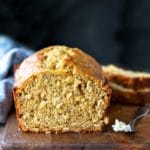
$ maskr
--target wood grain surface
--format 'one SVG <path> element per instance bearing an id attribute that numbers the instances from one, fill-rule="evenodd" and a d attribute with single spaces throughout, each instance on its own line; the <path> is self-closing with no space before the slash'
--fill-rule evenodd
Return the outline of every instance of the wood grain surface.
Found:
<path id="1" fill-rule="evenodd" d="M 38 134 L 32 133 L 23 133 L 19 131 L 18 130 L 16 118 L 15 113 L 12 113 L 9 117 L 3 142 L 2 143 L 2 148 L 8 150 L 18 149 L 20 150 L 25 149 L 29 150 L 30 149 L 46 149 L 50 150 L 61 149 L 68 149 L 66 150 L 73 149 L 81 149 L 88 150 L 93 149 L 91 150 L 98 149 L 121 149 L 128 150 L 130 149 L 135 150 L 133 149 L 149 150 L 150 148 L 150 115 L 148 115 L 143 118 L 137 123 L 136 128 L 136 133 L 116 133 L 112 131 L 111 127 L 112 123 L 114 123 L 115 118 L 119 118 L 117 119 L 127 122 L 131 119 L 137 110 L 139 106 L 126 105 L 122 105 L 118 104 L 116 105 L 111 105 L 111 106 L 108 113 L 110 116 L 110 123 L 107 127 L 104 132 L 92 133 L 74 133 L 52 134 L 46 134 L 42 133 Z"/>

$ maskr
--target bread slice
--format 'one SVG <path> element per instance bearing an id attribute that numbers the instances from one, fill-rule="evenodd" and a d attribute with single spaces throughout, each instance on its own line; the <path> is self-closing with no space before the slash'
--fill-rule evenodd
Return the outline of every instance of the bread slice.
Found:
<path id="1" fill-rule="evenodd" d="M 14 94 L 14 99 L 17 115 L 18 123 L 21 130 L 25 132 L 29 131 L 34 132 L 71 132 L 102 131 L 103 126 L 108 123 L 108 119 L 106 115 L 106 110 L 109 105 L 110 97 L 111 93 L 111 89 L 107 81 L 102 74 L 101 66 L 90 56 L 77 48 L 71 48 L 64 46 L 51 46 L 40 51 L 25 59 L 15 73 Z"/>
<path id="2" fill-rule="evenodd" d="M 133 71 L 129 70 L 126 70 L 113 65 L 107 65 L 109 66 L 104 66 L 102 67 L 104 76 L 110 81 L 111 86 L 113 90 L 112 95 L 112 101 L 124 103 L 137 104 L 145 104 L 150 103 L 150 73 Z"/>

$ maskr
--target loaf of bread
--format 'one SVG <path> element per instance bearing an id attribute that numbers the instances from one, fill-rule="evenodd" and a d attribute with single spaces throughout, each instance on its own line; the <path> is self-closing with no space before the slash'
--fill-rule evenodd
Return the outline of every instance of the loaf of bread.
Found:
<path id="1" fill-rule="evenodd" d="M 129 70 L 126 70 L 113 65 L 109 65 L 107 66 L 103 66 L 102 68 L 104 76 L 109 80 L 112 88 L 112 101 L 124 103 L 137 104 L 145 105 L 150 103 L 150 73 L 133 71 Z"/>
<path id="2" fill-rule="evenodd" d="M 111 93 L 111 89 L 107 81 L 102 74 L 101 66 L 97 63 L 95 59 L 90 56 L 77 48 L 71 48 L 64 46 L 51 46 L 41 50 L 24 60 L 16 70 L 15 75 L 15 79 L 13 92 L 16 111 L 18 123 L 20 129 L 25 132 L 44 132 L 48 133 L 55 132 L 81 132 L 98 131 L 102 131 L 104 125 L 108 123 L 108 118 L 106 113 L 106 109 L 109 105 L 110 97 Z"/>

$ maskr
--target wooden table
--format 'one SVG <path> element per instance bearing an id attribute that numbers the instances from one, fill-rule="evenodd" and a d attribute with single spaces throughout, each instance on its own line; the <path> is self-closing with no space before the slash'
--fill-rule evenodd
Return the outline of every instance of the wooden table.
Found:
<path id="1" fill-rule="evenodd" d="M 1 139 L 3 139 L 3 142 L 2 147 L 7 150 L 17 149 L 21 150 L 22 149 L 46 149 L 50 150 L 61 149 L 84 149 L 88 150 L 93 149 L 91 150 L 98 149 L 125 149 L 123 150 L 129 149 L 133 149 L 150 150 L 150 115 L 148 115 L 141 119 L 138 123 L 136 127 L 136 133 L 117 133 L 113 132 L 111 126 L 115 119 L 116 118 L 120 119 L 120 120 L 128 122 L 133 116 L 134 114 L 137 110 L 139 106 L 119 105 L 111 105 L 110 109 L 109 110 L 110 120 L 110 124 L 107 128 L 105 132 L 91 133 L 75 133 L 53 134 L 46 134 L 42 133 L 38 134 L 28 133 L 23 133 L 19 131 L 18 130 L 17 123 L 15 115 L 15 113 L 11 113 L 8 120 L 5 133 L 3 137 L 1 135 Z M 0 129 L 2 133 L 4 128 L 4 126 Z"/>

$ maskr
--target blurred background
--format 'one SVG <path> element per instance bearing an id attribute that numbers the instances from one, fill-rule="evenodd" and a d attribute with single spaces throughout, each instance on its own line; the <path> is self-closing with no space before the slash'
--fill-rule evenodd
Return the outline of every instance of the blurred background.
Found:
<path id="1" fill-rule="evenodd" d="M 74 47 L 79 47 L 96 58 L 100 63 L 104 64 L 113 63 L 127 68 L 139 70 L 150 70 L 150 0 L 0 0 L 0 34 L 7 35 L 19 42 L 33 49 L 38 50 L 44 47 L 51 45 L 61 44 Z"/>

